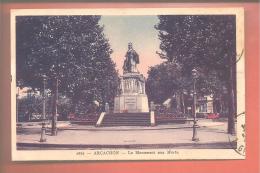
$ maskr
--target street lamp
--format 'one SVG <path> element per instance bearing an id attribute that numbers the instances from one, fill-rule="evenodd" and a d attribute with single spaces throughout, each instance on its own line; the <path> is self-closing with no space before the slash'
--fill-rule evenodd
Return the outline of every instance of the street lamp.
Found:
<path id="1" fill-rule="evenodd" d="M 45 109 L 46 110 L 45 94 L 46 78 L 47 78 L 46 75 L 41 76 L 43 77 L 43 112 L 42 121 L 43 119 L 42 124 L 41 135 L 40 142 L 46 142 L 46 129 L 45 125 L 46 115 Z"/>
<path id="2" fill-rule="evenodd" d="M 197 136 L 197 128 L 198 128 L 196 116 L 196 104 L 197 100 L 196 85 L 196 81 L 198 77 L 198 72 L 195 68 L 192 70 L 193 86 L 193 119 L 194 117 L 193 122 L 193 134 L 192 141 L 199 141 L 199 138 Z"/>

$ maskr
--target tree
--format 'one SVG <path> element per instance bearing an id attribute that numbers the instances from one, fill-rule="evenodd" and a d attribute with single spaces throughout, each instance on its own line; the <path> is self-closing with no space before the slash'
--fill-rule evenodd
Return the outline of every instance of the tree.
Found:
<path id="1" fill-rule="evenodd" d="M 215 95 L 223 94 L 223 86 L 227 87 L 229 91 L 229 125 L 228 132 L 233 134 L 234 128 L 234 117 L 236 113 L 235 106 L 235 72 L 236 50 L 236 34 L 235 15 L 179 15 L 173 16 L 163 15 L 159 17 L 159 22 L 155 27 L 159 32 L 159 38 L 161 42 L 160 46 L 161 52 L 158 53 L 161 58 L 165 59 L 169 62 L 175 62 L 181 67 L 182 75 L 187 77 L 187 80 L 191 75 L 191 70 L 195 68 L 199 70 L 200 75 L 198 88 L 199 92 L 210 93 Z"/>
<path id="2" fill-rule="evenodd" d="M 16 18 L 17 51 L 16 55 L 17 63 L 17 80 L 20 87 L 30 87 L 34 90 L 42 90 L 42 76 L 46 75 L 48 79 L 47 87 L 51 92 L 53 96 L 53 118 L 57 104 L 57 98 L 58 92 L 72 100 L 73 106 L 72 111 L 75 111 L 75 107 L 80 101 L 90 105 L 95 99 L 101 103 L 110 102 L 117 92 L 118 74 L 115 69 L 115 65 L 110 57 L 112 51 L 108 42 L 103 32 L 103 28 L 99 24 L 100 16 L 20 16 Z"/>
<path id="3" fill-rule="evenodd" d="M 185 113 L 185 109 L 182 105 L 183 100 L 184 102 L 183 95 L 183 90 L 188 87 L 191 86 L 191 80 L 186 79 L 181 73 L 181 68 L 176 63 L 172 62 L 165 62 L 150 68 L 148 72 L 147 86 L 147 90 L 148 98 L 158 104 L 159 104 L 163 103 L 166 99 L 175 97 L 177 103 L 176 107 L 178 113 L 179 112 Z"/>

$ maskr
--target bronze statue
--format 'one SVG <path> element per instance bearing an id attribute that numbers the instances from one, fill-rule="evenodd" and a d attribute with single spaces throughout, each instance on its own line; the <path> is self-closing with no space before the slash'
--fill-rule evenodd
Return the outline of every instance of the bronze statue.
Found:
<path id="1" fill-rule="evenodd" d="M 128 46 L 128 50 L 125 56 L 127 58 L 124 60 L 124 64 L 123 67 L 124 73 L 131 72 L 138 72 L 136 66 L 136 64 L 139 64 L 139 56 L 133 48 L 132 45 L 132 43 L 129 43 Z"/>

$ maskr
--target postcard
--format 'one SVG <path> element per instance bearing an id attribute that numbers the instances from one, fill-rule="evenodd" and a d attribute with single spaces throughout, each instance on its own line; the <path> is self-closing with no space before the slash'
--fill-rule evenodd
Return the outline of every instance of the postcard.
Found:
<path id="1" fill-rule="evenodd" d="M 15 9 L 11 11 L 11 63 L 12 87 L 12 161 L 78 160 L 181 160 L 246 159 L 245 126 L 245 61 L 244 38 L 244 8 L 106 8 L 86 9 Z"/>

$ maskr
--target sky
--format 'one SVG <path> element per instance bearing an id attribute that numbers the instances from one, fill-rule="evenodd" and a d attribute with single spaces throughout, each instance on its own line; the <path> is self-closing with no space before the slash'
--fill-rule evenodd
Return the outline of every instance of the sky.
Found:
<path id="1" fill-rule="evenodd" d="M 158 38 L 158 32 L 154 27 L 159 21 L 157 16 L 102 16 L 100 22 L 101 25 L 104 25 L 104 32 L 106 36 L 109 40 L 113 52 L 111 56 L 113 61 L 116 63 L 116 67 L 119 71 L 120 75 L 122 75 L 122 68 L 125 57 L 128 47 L 128 43 L 131 42 L 133 43 L 133 47 L 139 55 L 140 63 L 137 67 L 140 72 L 147 78 L 147 72 L 150 66 L 153 66 L 164 61 L 160 59 L 160 57 L 156 53 L 156 51 L 160 51 L 159 46 L 160 42 Z"/>

